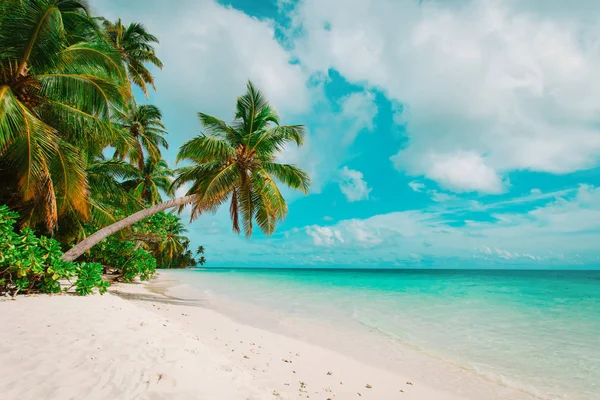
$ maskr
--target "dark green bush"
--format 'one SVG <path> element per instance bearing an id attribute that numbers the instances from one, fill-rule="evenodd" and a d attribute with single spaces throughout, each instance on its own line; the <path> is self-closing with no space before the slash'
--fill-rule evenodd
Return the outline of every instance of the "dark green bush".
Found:
<path id="1" fill-rule="evenodd" d="M 60 245 L 56 240 L 43 236 L 37 237 L 31 229 L 24 229 L 18 233 L 14 227 L 19 214 L 12 211 L 5 205 L 0 205 L 0 296 L 5 293 L 16 294 L 20 292 L 29 293 L 37 292 L 48 293 L 58 293 L 62 290 L 59 280 L 64 279 L 70 280 L 77 277 L 75 284 L 76 292 L 80 294 L 90 294 L 94 288 L 98 288 L 101 293 L 105 292 L 108 285 L 102 278 L 102 268 L 87 265 L 61 261 L 61 257 L 63 253 Z"/>

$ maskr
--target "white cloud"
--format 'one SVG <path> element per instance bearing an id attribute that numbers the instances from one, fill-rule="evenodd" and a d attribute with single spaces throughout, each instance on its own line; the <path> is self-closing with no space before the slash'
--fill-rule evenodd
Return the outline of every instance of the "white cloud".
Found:
<path id="1" fill-rule="evenodd" d="M 467 0 L 456 2 L 402 0 L 371 2 L 360 0 L 303 0 L 295 8 L 294 23 L 303 32 L 295 41 L 295 52 L 303 65 L 316 72 L 335 69 L 351 82 L 378 88 L 392 101 L 403 105 L 403 113 L 394 117 L 406 126 L 409 144 L 394 158 L 395 166 L 414 175 L 423 175 L 452 190 L 497 193 L 504 190 L 503 179 L 510 170 L 525 170 L 566 173 L 597 166 L 600 159 L 600 82 L 597 78 L 597 67 L 600 63 L 600 25 L 594 16 L 600 11 L 600 3 L 587 1 L 585 7 L 568 6 L 564 1 L 552 0 L 549 8 L 533 1 L 499 0 Z"/>
<path id="2" fill-rule="evenodd" d="M 324 227 L 314 225 L 306 229 L 316 246 L 323 246 L 339 250 L 332 254 L 340 258 L 355 257 L 357 252 L 366 247 L 370 255 L 384 261 L 395 259 L 410 258 L 412 253 L 441 260 L 456 257 L 460 258 L 483 257 L 489 261 L 508 261 L 517 263 L 544 262 L 543 266 L 579 263 L 581 258 L 597 260 L 598 250 L 590 247 L 589 243 L 598 243 L 600 239 L 600 228 L 597 223 L 600 219 L 600 188 L 582 185 L 575 191 L 564 191 L 554 192 L 554 198 L 546 198 L 546 203 L 539 206 L 534 205 L 539 199 L 525 196 L 532 204 L 527 212 L 519 213 L 505 211 L 492 213 L 483 221 L 466 221 L 457 225 L 454 220 L 449 219 L 447 210 L 440 209 L 404 211 L 378 215 L 363 220 L 357 219 L 343 220 L 332 226 Z"/>
<path id="3" fill-rule="evenodd" d="M 341 191 L 346 197 L 348 201 L 353 202 L 369 199 L 369 195 L 372 190 L 368 185 L 368 183 L 364 180 L 363 175 L 360 171 L 350 169 L 345 165 L 340 172 L 340 177 L 339 186 Z"/>
<path id="4" fill-rule="evenodd" d="M 408 183 L 408 184 L 412 190 L 416 192 L 420 192 L 427 187 L 426 186 L 426 185 L 422 183 L 416 181 L 412 181 Z"/>
<path id="5" fill-rule="evenodd" d="M 438 202 L 446 202 L 450 201 L 457 200 L 457 196 L 453 195 L 447 193 L 439 192 L 436 190 L 433 190 L 429 191 L 429 195 L 430 194 L 433 201 Z"/>
<path id="6" fill-rule="evenodd" d="M 317 246 L 332 246 L 336 244 L 344 243 L 344 239 L 339 229 L 334 229 L 327 227 L 322 227 L 317 225 L 313 225 L 306 228 L 306 232 L 313 240 L 313 244 Z"/>
<path id="7" fill-rule="evenodd" d="M 486 165 L 484 159 L 475 153 L 464 153 L 460 152 L 455 154 L 431 154 L 422 158 L 418 163 L 421 167 L 427 177 L 438 182 L 442 186 L 457 191 L 473 191 L 493 193 L 499 193 L 503 191 L 503 184 L 500 179 L 495 170 Z M 392 158 L 396 165 L 400 165 L 405 161 L 401 155 Z"/>
<path id="8" fill-rule="evenodd" d="M 346 143 L 352 143 L 360 131 L 365 130 L 373 131 L 374 127 L 374 119 L 378 112 L 374 94 L 365 90 L 364 92 L 355 92 L 343 97 L 340 101 L 341 113 L 340 113 L 343 118 L 351 122 L 351 127 L 345 133 L 345 137 L 344 139 Z"/>
<path id="9" fill-rule="evenodd" d="M 94 5 L 104 14 L 112 18 L 121 17 L 126 21 L 143 21 L 149 31 L 161 40 L 157 52 L 164 64 L 163 70 L 156 74 L 157 87 L 160 92 L 160 99 L 168 98 L 168 102 L 177 102 L 178 106 L 190 111 L 194 115 L 198 111 L 214 114 L 226 120 L 232 117 L 236 97 L 244 92 L 246 82 L 249 78 L 262 90 L 273 105 L 282 113 L 297 113 L 307 111 L 310 106 L 310 97 L 306 83 L 309 75 L 299 65 L 290 63 L 291 56 L 275 38 L 274 22 L 268 19 L 257 19 L 231 7 L 221 5 L 213 0 L 181 0 L 175 8 L 171 3 L 154 0 L 132 0 L 125 2 L 114 0 L 97 1 Z"/>

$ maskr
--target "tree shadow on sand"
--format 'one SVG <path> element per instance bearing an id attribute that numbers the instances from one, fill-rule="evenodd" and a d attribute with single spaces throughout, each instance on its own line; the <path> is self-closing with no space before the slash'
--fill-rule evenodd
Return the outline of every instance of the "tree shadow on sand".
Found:
<path id="1" fill-rule="evenodd" d="M 206 306 L 207 303 L 204 301 L 196 299 L 184 299 L 171 296 L 163 295 L 158 295 L 142 293 L 134 293 L 122 292 L 118 290 L 111 290 L 111 293 L 120 297 L 127 300 L 140 301 L 153 302 L 165 304 L 198 307 Z"/>

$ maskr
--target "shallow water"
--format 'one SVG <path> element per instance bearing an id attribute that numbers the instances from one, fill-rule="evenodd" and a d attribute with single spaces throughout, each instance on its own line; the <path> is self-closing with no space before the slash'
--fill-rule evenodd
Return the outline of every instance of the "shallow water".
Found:
<path id="1" fill-rule="evenodd" d="M 343 327 L 361 326 L 389 341 L 407 344 L 441 360 L 452 363 L 486 378 L 546 399 L 600 399 L 600 271 L 519 271 L 429 270 L 382 270 L 217 269 L 198 271 L 181 271 L 179 277 L 198 289 L 236 301 L 276 311 L 290 320 L 311 319 L 338 323 Z"/>

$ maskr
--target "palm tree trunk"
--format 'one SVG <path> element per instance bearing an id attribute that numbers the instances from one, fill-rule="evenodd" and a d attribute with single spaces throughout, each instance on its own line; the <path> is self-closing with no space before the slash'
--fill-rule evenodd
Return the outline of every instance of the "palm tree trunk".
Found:
<path id="1" fill-rule="evenodd" d="M 189 195 L 160 203 L 135 213 L 121 220 L 99 230 L 83 240 L 66 252 L 61 258 L 65 261 L 73 261 L 102 240 L 126 227 L 167 209 L 192 203 L 198 199 L 197 195 Z"/>

